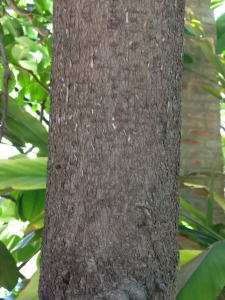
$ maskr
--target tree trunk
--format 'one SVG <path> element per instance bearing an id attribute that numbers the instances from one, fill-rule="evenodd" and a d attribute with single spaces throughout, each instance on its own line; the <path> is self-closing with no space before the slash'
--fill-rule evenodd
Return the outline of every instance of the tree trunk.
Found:
<path id="1" fill-rule="evenodd" d="M 51 117 L 47 189 L 47 199 L 43 240 L 39 294 L 41 300 L 77 299 L 82 300 L 124 300 L 175 299 L 177 270 L 179 258 L 177 240 L 179 165 L 180 131 L 180 99 L 182 68 L 184 0 L 149 1 L 145 0 L 63 0 L 54 0 L 54 13 L 53 55 L 51 85 Z"/>

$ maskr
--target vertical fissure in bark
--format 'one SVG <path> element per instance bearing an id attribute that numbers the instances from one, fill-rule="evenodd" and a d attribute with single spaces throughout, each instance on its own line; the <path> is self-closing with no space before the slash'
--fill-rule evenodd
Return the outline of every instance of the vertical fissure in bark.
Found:
<path id="1" fill-rule="evenodd" d="M 109 0 L 88 1 L 54 0 L 54 13 L 53 53 L 51 83 L 51 123 L 49 137 L 49 152 L 46 207 L 39 291 L 40 299 L 121 300 L 175 299 L 178 258 L 177 236 L 180 129 L 180 100 L 183 40 L 183 27 L 184 1 Z"/>

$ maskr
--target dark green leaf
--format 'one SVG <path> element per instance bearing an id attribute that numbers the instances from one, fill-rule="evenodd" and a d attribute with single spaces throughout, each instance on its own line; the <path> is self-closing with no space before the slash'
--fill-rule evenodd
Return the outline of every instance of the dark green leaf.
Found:
<path id="1" fill-rule="evenodd" d="M 19 272 L 17 267 L 15 261 L 9 251 L 1 241 L 0 242 L 0 286 L 5 288 L 10 291 L 11 290 L 12 290 L 17 283 L 19 276 Z"/>
<path id="2" fill-rule="evenodd" d="M 193 63 L 193 60 L 191 56 L 185 53 L 184 52 L 183 62 L 188 64 Z"/>
<path id="3" fill-rule="evenodd" d="M 30 143 L 36 147 L 37 147 L 43 151 L 41 152 L 47 156 L 47 152 L 48 134 L 46 128 L 35 118 L 27 112 L 21 109 L 14 99 L 9 96 L 8 103 L 8 110 L 7 127 L 9 131 L 20 138 L 24 141 Z M 3 107 L 3 97 L 0 97 L 0 118 Z"/>
<path id="4" fill-rule="evenodd" d="M 46 190 L 44 189 L 39 189 L 41 190 L 36 190 L 24 191 L 22 194 L 22 204 L 24 215 L 26 218 L 26 219 L 30 221 L 32 219 L 38 214 L 42 211 L 44 210 L 45 202 L 45 194 Z"/>
<path id="5" fill-rule="evenodd" d="M 179 225 L 178 229 L 179 233 L 181 233 L 193 238 L 195 242 L 196 242 L 207 245 L 207 246 L 212 244 L 213 243 L 217 242 L 218 240 L 206 234 L 206 233 L 191 229 L 186 227 L 187 226 Z"/>

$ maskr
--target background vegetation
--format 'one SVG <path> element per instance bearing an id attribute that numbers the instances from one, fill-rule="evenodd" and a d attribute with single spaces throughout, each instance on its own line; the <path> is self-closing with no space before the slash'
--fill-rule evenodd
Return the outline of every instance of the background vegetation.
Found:
<path id="1" fill-rule="evenodd" d="M 1 2 L 0 9 L 0 36 L 3 42 L 9 64 L 11 76 L 8 89 L 9 94 L 7 118 L 7 127 L 2 144 L 6 144 L 17 149 L 18 154 L 5 160 L 0 160 L 0 286 L 7 290 L 1 298 L 6 300 L 17 299 L 38 299 L 37 290 L 40 255 L 41 239 L 45 201 L 46 174 L 49 113 L 50 74 L 52 33 L 52 0 L 35 0 L 33 4 L 29 4 L 24 0 L 6 0 Z M 181 178 L 181 187 L 203 188 L 207 191 L 206 212 L 205 216 L 181 197 L 180 203 L 184 210 L 180 213 L 179 234 L 198 244 L 200 250 L 190 250 L 180 249 L 181 258 L 178 285 L 177 300 L 193 299 L 200 300 L 225 299 L 224 288 L 225 282 L 225 224 L 217 224 L 213 222 L 213 202 L 215 201 L 225 210 L 225 199 L 214 191 L 214 181 L 219 177 L 224 177 L 223 173 L 215 173 L 213 166 L 212 171 L 203 174 L 210 177 L 210 186 L 199 186 L 188 183 L 188 178 L 195 174 L 188 174 Z M 191 38 L 195 44 L 200 46 L 199 51 L 202 51 L 215 70 L 215 81 L 217 88 L 206 79 L 202 87 L 214 96 L 216 101 L 220 101 L 222 110 L 225 108 L 224 100 L 225 80 L 225 13 L 218 18 L 216 25 L 217 41 L 206 37 L 201 23 L 195 16 L 193 12 L 189 11 L 189 19 L 184 28 L 187 39 Z M 4 73 L 3 60 L 1 55 L 0 74 L 0 119 L 4 110 Z M 21 270 L 30 260 L 35 258 L 37 270 L 30 279 L 25 278 Z M 184 59 L 184 68 L 194 60 L 185 52 Z M 225 1 L 214 0 L 210 3 L 212 9 L 222 5 Z M 222 138 L 225 145 L 225 137 Z"/>

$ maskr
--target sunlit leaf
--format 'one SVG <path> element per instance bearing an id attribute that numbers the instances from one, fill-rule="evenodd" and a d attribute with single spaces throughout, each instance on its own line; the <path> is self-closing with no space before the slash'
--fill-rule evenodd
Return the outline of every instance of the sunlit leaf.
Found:
<path id="1" fill-rule="evenodd" d="M 0 160 L 0 190 L 25 190 L 44 189 L 46 185 L 46 170 L 47 158 L 42 158 L 30 159 L 26 159 L 4 160 Z"/>
<path id="2" fill-rule="evenodd" d="M 182 266 L 179 272 L 178 277 L 178 289 L 177 296 L 176 300 L 188 300 L 192 299 L 199 300 L 210 300 L 214 299 L 219 294 L 223 287 L 225 282 L 225 259 L 224 255 L 225 251 L 225 241 L 221 241 L 213 244 L 208 249 L 204 251 L 192 260 Z"/>
<path id="3" fill-rule="evenodd" d="M 25 299 L 34 300 L 39 300 L 38 293 L 38 288 L 39 274 L 40 276 L 39 268 L 33 275 L 31 278 L 20 293 L 16 299 L 17 300 L 27 300 Z"/>

